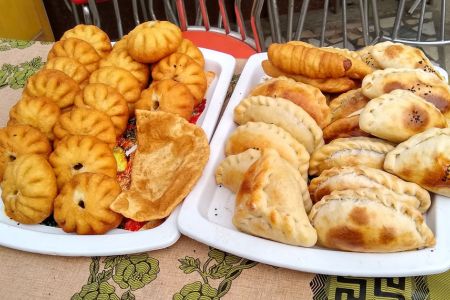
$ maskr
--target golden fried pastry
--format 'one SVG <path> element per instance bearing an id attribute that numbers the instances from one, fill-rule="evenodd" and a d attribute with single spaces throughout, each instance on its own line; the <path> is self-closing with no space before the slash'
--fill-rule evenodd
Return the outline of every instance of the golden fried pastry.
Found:
<path id="1" fill-rule="evenodd" d="M 380 67 L 380 69 L 393 68 L 402 68 L 421 69 L 427 72 L 433 73 L 441 79 L 443 78 L 434 68 L 434 67 L 421 49 L 399 43 L 395 43 L 388 41 L 387 41 L 373 45 L 369 50 L 370 54 L 374 60 Z"/>
<path id="2" fill-rule="evenodd" d="M 261 151 L 249 148 L 251 149 L 245 151 L 234 155 L 230 155 L 225 158 L 219 165 L 216 169 L 215 176 L 216 182 L 218 185 L 222 185 L 231 190 L 232 192 L 237 193 L 243 180 L 245 173 L 254 162 L 259 159 L 261 155 Z"/>
<path id="3" fill-rule="evenodd" d="M 8 165 L 4 174 L 4 179 L 1 184 L 3 201 L 6 215 L 16 221 L 25 224 L 39 224 L 52 214 L 53 208 L 53 202 L 57 194 L 55 175 L 45 156 L 37 154 L 26 154 L 19 157 L 13 162 Z"/>
<path id="4" fill-rule="evenodd" d="M 359 125 L 360 119 L 360 110 L 348 116 L 340 119 L 333 122 L 329 125 L 323 129 L 323 136 L 325 143 L 329 143 L 331 141 L 339 138 L 358 137 L 370 136 L 370 134 L 362 130 Z"/>
<path id="5" fill-rule="evenodd" d="M 116 67 L 102 67 L 91 74 L 89 79 L 89 83 L 102 83 L 110 86 L 116 89 L 126 100 L 129 106 L 133 104 L 139 99 L 141 91 L 141 84 L 132 74 L 132 73 L 124 69 Z M 132 112 L 130 110 L 130 115 Z"/>
<path id="6" fill-rule="evenodd" d="M 99 83 L 90 83 L 83 89 L 83 96 L 76 98 L 75 105 L 77 107 L 85 107 L 94 109 L 102 112 L 109 116 L 114 126 L 116 135 L 117 136 L 121 135 L 126 129 L 129 114 L 127 102 L 119 92 L 113 88 L 105 84 Z"/>
<path id="7" fill-rule="evenodd" d="M 61 192 L 55 200 L 54 207 L 54 218 L 58 225 L 66 232 L 75 232 L 78 234 L 102 234 L 117 227 L 121 223 L 123 216 L 109 209 L 110 205 L 120 193 L 121 189 L 116 179 L 101 174 L 87 173 L 75 175 L 63 188 Z"/>
<path id="8" fill-rule="evenodd" d="M 309 186 L 309 190 L 313 203 L 320 201 L 325 196 L 334 191 L 349 190 L 353 190 L 365 188 L 374 188 L 383 190 L 387 190 L 395 194 L 394 196 L 397 200 L 416 208 L 423 213 L 427 211 L 431 204 L 430 195 L 426 190 L 422 188 L 417 184 L 405 181 L 395 176 L 381 170 L 362 166 L 357 166 L 353 167 L 341 167 L 329 169 L 322 172 L 319 177 L 312 179 Z"/>
<path id="9" fill-rule="evenodd" d="M 386 155 L 386 159 L 384 163 L 384 169 L 389 172 L 398 176 L 405 180 L 416 183 L 428 190 L 438 194 L 450 197 L 450 153 L 448 149 L 450 149 L 450 128 L 431 128 L 414 136 L 400 144 Z"/>
<path id="10" fill-rule="evenodd" d="M 68 76 L 74 80 L 83 88 L 85 84 L 87 84 L 88 79 L 90 74 L 84 66 L 80 63 L 74 59 L 69 57 L 55 57 L 48 60 L 44 66 L 44 69 L 49 69 L 58 70 L 64 72 Z"/>
<path id="11" fill-rule="evenodd" d="M 191 118 L 196 101 L 187 86 L 171 79 L 164 79 L 166 80 L 154 81 L 149 88 L 143 91 L 141 94 L 140 100 L 136 103 L 135 108 L 138 109 L 156 111 L 162 111 L 172 113 L 179 115 L 187 120 Z"/>
<path id="12" fill-rule="evenodd" d="M 203 55 L 199 48 L 191 41 L 189 39 L 183 38 L 179 46 L 176 51 L 176 52 L 185 54 L 189 56 L 203 68 L 204 68 L 205 62 Z"/>
<path id="13" fill-rule="evenodd" d="M 69 135 L 82 135 L 93 136 L 109 145 L 111 148 L 114 147 L 116 140 L 115 128 L 110 118 L 104 113 L 93 109 L 82 107 L 76 107 L 70 111 L 62 114 L 53 129 L 56 139 L 60 140 Z"/>
<path id="14" fill-rule="evenodd" d="M 274 43 L 269 46 L 268 53 L 269 60 L 274 66 L 287 73 L 302 75 L 311 78 L 320 78 L 318 79 L 349 77 L 357 79 L 361 79 L 372 71 L 360 58 L 353 57 L 346 52 L 339 50 L 327 48 L 318 48 L 306 43 L 297 41 L 284 44 L 280 44 Z"/>
<path id="15" fill-rule="evenodd" d="M 365 107 L 367 103 L 368 103 L 370 99 L 363 95 L 361 89 L 351 90 L 338 96 L 331 101 L 329 106 L 331 113 L 331 123 L 339 119 L 346 117 L 355 112 Z"/>
<path id="16" fill-rule="evenodd" d="M 440 79 L 434 74 L 418 69 L 397 69 L 387 68 L 389 69 L 375 71 L 371 74 L 365 77 L 362 83 L 362 91 L 364 95 L 372 99 L 397 89 L 408 90 L 430 102 L 436 106 L 444 115 L 448 119 L 450 119 L 450 88 L 448 84 Z"/>
<path id="17" fill-rule="evenodd" d="M 44 97 L 39 97 L 33 98 L 27 97 L 23 97 L 16 105 L 12 107 L 9 114 L 10 118 L 7 125 L 14 125 L 19 124 L 32 126 L 40 130 L 50 140 L 54 140 L 53 128 L 60 115 L 60 110 L 57 104 L 48 98 Z"/>
<path id="18" fill-rule="evenodd" d="M 3 177 L 3 174 L 8 163 L 14 161 L 23 154 L 40 154 L 44 156 L 48 156 L 52 150 L 49 142 L 43 133 L 39 131 L 39 130 L 27 125 L 13 125 L 0 129 L 0 181 Z"/>
<path id="19" fill-rule="evenodd" d="M 382 169 L 385 157 L 388 152 L 395 148 L 389 143 L 379 139 L 364 137 L 352 137 L 348 138 L 342 138 L 336 139 L 314 151 L 311 156 L 309 168 L 309 175 L 320 175 L 322 171 L 335 167 L 354 166 L 365 166 L 373 168 Z"/>
<path id="20" fill-rule="evenodd" d="M 100 61 L 99 66 L 100 68 L 104 67 L 108 67 L 112 66 L 124 69 L 128 71 L 140 82 L 142 87 L 148 86 L 149 76 L 150 73 L 149 68 L 147 65 L 133 60 L 133 59 L 129 54 L 126 49 L 120 51 L 116 50 L 110 53 L 110 54 Z"/>
<path id="21" fill-rule="evenodd" d="M 145 63 L 154 63 L 176 51 L 180 44 L 182 39 L 181 30 L 176 25 L 166 21 L 149 21 L 139 25 L 129 33 L 127 47 L 128 47 L 128 51 L 135 61 Z"/>
<path id="22" fill-rule="evenodd" d="M 50 155 L 49 160 L 55 171 L 58 188 L 60 189 L 77 174 L 89 172 L 94 173 L 103 174 L 110 177 L 115 177 L 117 172 L 116 162 L 112 151 L 108 145 L 94 137 L 90 136 L 71 135 L 66 137 L 57 144 L 54 150 Z"/>
<path id="23" fill-rule="evenodd" d="M 346 75 L 351 78 L 358 79 L 362 79 L 368 74 L 372 73 L 373 69 L 364 62 L 361 57 L 357 52 L 342 48 L 326 47 L 320 49 L 334 53 L 342 55 L 346 57 L 352 61 L 352 67 L 348 70 Z"/>
<path id="24" fill-rule="evenodd" d="M 124 50 L 128 51 L 128 45 L 127 47 L 128 39 L 128 35 L 126 35 L 121 38 L 121 39 L 114 43 L 113 47 L 112 52 L 115 51 L 120 51 Z"/>
<path id="25" fill-rule="evenodd" d="M 83 40 L 76 38 L 66 38 L 68 39 L 61 40 L 55 43 L 49 53 L 47 60 L 56 57 L 68 57 L 72 58 L 76 60 L 80 63 L 91 73 L 98 68 L 98 63 L 101 57 L 91 45 Z"/>
<path id="26" fill-rule="evenodd" d="M 172 79 L 186 85 L 198 103 L 201 102 L 205 94 L 207 86 L 206 77 L 202 67 L 196 63 L 193 59 L 186 55 L 181 53 L 174 53 L 159 61 L 154 67 L 152 71 L 152 78 L 155 80 Z"/>
<path id="27" fill-rule="evenodd" d="M 288 244 L 309 247 L 314 246 L 317 240 L 317 233 L 310 223 L 303 204 L 303 197 L 309 197 L 305 182 L 297 170 L 281 157 L 276 150 L 268 148 L 263 150 L 262 155 L 249 169 L 245 174 L 236 199 L 235 212 L 233 218 L 233 224 L 240 230 L 258 236 Z"/>
<path id="28" fill-rule="evenodd" d="M 283 76 L 277 78 L 271 79 L 258 85 L 250 92 L 249 96 L 267 96 L 277 98 L 283 98 L 291 101 L 299 106 L 311 116 L 321 128 L 322 128 L 329 124 L 330 120 L 330 110 L 327 104 L 325 96 L 321 92 L 320 90 L 312 86 L 299 82 Z"/>
<path id="29" fill-rule="evenodd" d="M 284 72 L 277 68 L 268 60 L 264 60 L 262 63 L 262 68 L 266 74 L 272 77 L 277 77 L 284 76 L 292 79 L 298 82 L 301 82 L 312 86 L 317 88 L 325 93 L 340 93 L 345 92 L 349 90 L 357 88 L 359 84 L 354 80 L 347 77 L 335 78 L 329 78 L 321 79 L 311 78 L 301 75 L 292 74 Z"/>
<path id="30" fill-rule="evenodd" d="M 108 55 L 112 48 L 110 40 L 106 33 L 96 26 L 92 25 L 80 24 L 65 32 L 61 38 L 63 40 L 69 38 L 75 38 L 83 40 L 89 43 L 97 52 L 102 58 Z"/>
<path id="31" fill-rule="evenodd" d="M 247 123 L 238 127 L 228 138 L 225 148 L 225 154 L 226 156 L 240 153 L 251 148 L 261 150 L 267 148 L 272 148 L 278 151 L 282 157 L 292 164 L 293 167 L 299 170 L 304 179 L 307 180 L 308 164 L 310 157 L 309 153 L 303 145 L 293 138 L 290 134 L 280 127 L 275 125 L 262 122 L 247 122 Z"/>
<path id="32" fill-rule="evenodd" d="M 322 131 L 313 118 L 299 106 L 296 105 L 290 101 L 282 98 L 276 98 L 261 96 L 252 96 L 241 101 L 239 105 L 234 108 L 234 120 L 237 124 L 242 125 L 248 122 L 263 122 L 281 127 L 300 143 L 304 145 L 307 151 L 311 153 L 318 147 L 324 145 Z"/>
<path id="33" fill-rule="evenodd" d="M 136 110 L 138 148 L 134 156 L 130 190 L 122 192 L 111 205 L 111 209 L 127 217 L 137 221 L 144 221 L 160 219 L 167 217 L 191 190 L 200 177 L 209 157 L 209 149 L 208 140 L 203 130 L 199 127 L 174 114 L 163 112 L 156 112 Z"/>
<path id="34" fill-rule="evenodd" d="M 393 252 L 409 250 L 433 246 L 436 242 L 433 234 L 426 224 L 420 212 L 392 198 L 392 194 L 387 194 L 376 190 L 350 190 L 333 192 L 314 205 L 309 217 L 318 234 L 318 245 L 339 250 L 365 252 Z"/>
<path id="35" fill-rule="evenodd" d="M 28 80 L 23 93 L 25 96 L 32 97 L 47 97 L 53 101 L 61 108 L 65 108 L 73 104 L 75 98 L 80 90 L 79 86 L 76 81 L 71 78 L 61 71 L 57 70 L 44 69 L 31 76 Z"/>
<path id="36" fill-rule="evenodd" d="M 375 136 L 392 142 L 399 143 L 418 133 L 422 132 L 429 128 L 434 127 L 443 128 L 447 127 L 447 121 L 440 111 L 432 104 L 426 101 L 422 98 L 407 90 L 395 90 L 376 98 L 372 99 L 362 111 L 359 120 L 359 125 L 361 129 Z"/>

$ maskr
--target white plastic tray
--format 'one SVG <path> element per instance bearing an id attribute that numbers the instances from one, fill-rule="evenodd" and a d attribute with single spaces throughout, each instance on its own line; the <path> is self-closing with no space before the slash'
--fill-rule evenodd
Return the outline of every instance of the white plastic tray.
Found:
<path id="1" fill-rule="evenodd" d="M 346 252 L 326 249 L 318 247 L 306 248 L 287 245 L 246 234 L 237 230 L 231 222 L 234 210 L 235 195 L 225 188 L 216 185 L 214 175 L 215 169 L 224 157 L 224 150 L 226 139 L 236 127 L 233 121 L 233 111 L 235 107 L 263 77 L 264 73 L 261 67 L 261 61 L 267 58 L 266 54 L 256 54 L 251 57 L 247 63 L 211 142 L 211 156 L 201 179 L 199 183 L 184 202 L 178 220 L 180 231 L 184 234 L 203 243 L 251 260 L 291 269 L 322 274 L 338 275 L 379 277 L 384 276 L 406 276 L 421 275 L 444 272 L 450 268 L 450 236 L 448 232 L 450 227 L 450 199 L 440 196 L 434 196 L 432 205 L 427 215 L 427 223 L 435 234 L 437 242 L 435 247 L 421 250 L 396 253 L 375 254 Z"/>
<path id="2" fill-rule="evenodd" d="M 179 207 L 168 217 L 164 223 L 153 229 L 135 232 L 118 229 L 113 230 L 105 235 L 97 235 L 83 236 L 65 233 L 59 228 L 40 225 L 27 225 L 19 224 L 8 218 L 4 213 L 3 202 L 0 200 L 0 245 L 25 251 L 54 255 L 73 256 L 98 256 L 127 254 L 164 248 L 173 244 L 179 239 L 180 235 L 176 222 L 180 208 Z M 226 93 L 234 71 L 235 59 L 230 55 L 207 49 L 201 49 L 206 61 L 205 70 L 214 72 L 216 76 L 206 94 L 207 103 L 204 111 L 198 122 L 205 131 L 210 141 L 219 116 Z M 1 114 L 0 126 L 6 126 L 7 118 L 7 113 Z"/>

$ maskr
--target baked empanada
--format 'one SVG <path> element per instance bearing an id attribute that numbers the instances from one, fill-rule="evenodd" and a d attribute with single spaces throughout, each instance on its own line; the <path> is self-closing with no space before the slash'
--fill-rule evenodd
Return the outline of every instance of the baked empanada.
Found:
<path id="1" fill-rule="evenodd" d="M 145 64 L 134 61 L 132 57 L 129 54 L 126 49 L 120 51 L 118 50 L 113 51 L 98 63 L 100 68 L 105 67 L 118 67 L 124 69 L 128 71 L 140 82 L 142 87 L 148 86 L 149 76 L 150 72 L 149 67 Z"/>
<path id="2" fill-rule="evenodd" d="M 78 94 L 80 90 L 79 85 L 71 78 L 61 71 L 57 70 L 43 69 L 38 72 L 29 78 L 23 92 L 24 95 L 30 97 L 47 97 L 53 101 L 61 108 L 65 108 L 71 106 L 74 102 L 75 98 Z"/>
<path id="3" fill-rule="evenodd" d="M 418 69 L 389 69 L 375 71 L 371 74 L 365 77 L 362 83 L 362 91 L 364 95 L 372 99 L 397 89 L 408 90 L 430 102 L 436 106 L 444 115 L 448 119 L 450 119 L 450 88 L 448 84 L 440 79 L 434 74 Z"/>
<path id="4" fill-rule="evenodd" d="M 48 60 L 44 66 L 44 69 L 51 69 L 58 70 L 63 72 L 78 83 L 82 88 L 86 84 L 89 78 L 90 74 L 84 66 L 80 63 L 74 59 L 69 57 L 55 57 Z"/>
<path id="5" fill-rule="evenodd" d="M 60 140 L 69 135 L 84 135 L 93 136 L 104 142 L 113 148 L 116 142 L 115 128 L 110 118 L 104 113 L 93 109 L 82 107 L 77 107 L 69 111 L 62 114 L 53 129 L 56 140 Z"/>
<path id="6" fill-rule="evenodd" d="M 447 121 L 440 111 L 432 104 L 426 101 L 422 98 L 407 90 L 395 90 L 376 98 L 372 99 L 362 111 L 359 120 L 359 127 L 372 135 L 392 142 L 399 143 L 404 141 L 415 134 L 422 132 L 429 128 L 434 127 L 443 128 L 447 127 Z"/>
<path id="7" fill-rule="evenodd" d="M 34 98 L 28 97 L 23 97 L 9 112 L 10 119 L 7 126 L 19 124 L 32 126 L 40 130 L 50 140 L 54 140 L 53 127 L 57 121 L 60 115 L 60 110 L 57 104 L 48 98 L 44 97 L 38 97 Z"/>
<path id="8" fill-rule="evenodd" d="M 387 153 L 395 148 L 389 143 L 379 139 L 364 137 L 352 137 L 348 138 L 342 138 L 336 139 L 314 151 L 311 156 L 309 170 L 309 175 L 318 175 L 323 171 L 334 167 L 355 166 L 365 166 L 380 169 L 382 169 L 386 153 Z"/>
<path id="9" fill-rule="evenodd" d="M 149 21 L 139 25 L 129 33 L 128 38 L 127 47 L 128 51 L 135 61 L 145 63 L 154 63 L 176 51 L 180 44 L 182 39 L 181 30 L 176 25 L 166 21 Z"/>
<path id="10" fill-rule="evenodd" d="M 330 110 L 327 104 L 325 96 L 320 91 L 320 90 L 312 86 L 298 82 L 292 79 L 283 76 L 277 78 L 271 79 L 258 85 L 251 90 L 249 96 L 267 96 L 277 98 L 283 98 L 289 100 L 299 106 L 311 116 L 321 128 L 322 128 L 329 124 L 330 120 Z"/>
<path id="11" fill-rule="evenodd" d="M 186 55 L 181 53 L 174 53 L 162 59 L 153 67 L 152 74 L 153 80 L 158 80 L 171 79 L 186 85 L 198 103 L 201 102 L 205 94 L 207 87 L 206 75 L 202 67 L 193 60 L 193 59 Z"/>
<path id="12" fill-rule="evenodd" d="M 69 38 L 75 38 L 83 40 L 89 43 L 97 52 L 100 56 L 104 57 L 109 54 L 112 48 L 110 40 L 107 34 L 102 30 L 96 26 L 92 25 L 80 24 L 65 32 L 61 38 L 63 40 Z"/>
<path id="13" fill-rule="evenodd" d="M 237 195 L 233 223 L 240 230 L 258 236 L 288 244 L 309 247 L 314 246 L 317 240 L 317 233 L 310 223 L 303 204 L 303 196 L 305 192 L 306 185 L 299 172 L 286 161 L 274 149 L 264 149 L 261 156 L 249 169 L 246 173 Z"/>
<path id="14" fill-rule="evenodd" d="M 368 103 L 370 99 L 363 95 L 361 89 L 351 90 L 342 94 L 335 98 L 331 101 L 329 106 L 331 113 L 331 123 L 339 119 L 346 117 L 355 112 L 363 108 Z"/>
<path id="15" fill-rule="evenodd" d="M 399 144 L 395 149 L 387 153 L 384 165 L 385 170 L 398 176 L 408 181 L 414 182 L 426 189 L 435 193 L 450 197 L 450 128 L 431 128 L 423 132 L 413 136 L 404 142 Z"/>
<path id="16" fill-rule="evenodd" d="M 186 196 L 200 177 L 209 157 L 209 149 L 208 140 L 203 130 L 199 127 L 174 114 L 163 112 L 156 112 L 136 110 L 138 147 L 134 157 L 130 189 L 121 193 L 111 205 L 111 209 L 127 217 L 137 221 L 145 221 L 166 218 Z"/>
<path id="17" fill-rule="evenodd" d="M 323 136 L 325 143 L 329 143 L 329 142 L 338 138 L 357 137 L 366 136 L 370 136 L 370 134 L 362 130 L 359 126 L 360 112 L 354 112 L 348 116 L 337 120 L 333 122 L 329 125 L 323 129 Z"/>
<path id="18" fill-rule="evenodd" d="M 115 128 L 116 135 L 119 136 L 125 131 L 127 125 L 129 113 L 127 102 L 117 90 L 105 84 L 99 83 L 90 83 L 84 88 L 82 97 L 77 97 L 74 103 L 76 107 L 83 107 L 92 108 L 102 112 L 109 116 Z"/>
<path id="19" fill-rule="evenodd" d="M 55 43 L 49 52 L 47 60 L 56 57 L 68 57 L 72 58 L 76 60 L 80 63 L 91 73 L 98 68 L 98 63 L 101 57 L 91 45 L 87 42 L 83 40 L 76 38 L 66 38 L 68 39 L 61 40 Z"/>
<path id="20" fill-rule="evenodd" d="M 427 211 L 431 203 L 430 196 L 428 192 L 417 184 L 405 181 L 395 176 L 381 170 L 362 166 L 356 167 L 342 167 L 329 169 L 322 172 L 319 177 L 312 179 L 309 186 L 309 190 L 313 203 L 320 201 L 325 196 L 334 191 L 349 190 L 354 190 L 364 188 L 369 188 L 384 189 L 392 192 L 397 200 L 416 208 L 423 213 Z"/>
<path id="21" fill-rule="evenodd" d="M 383 68 L 379 65 L 370 52 L 371 50 L 374 46 L 373 45 L 369 45 L 357 51 L 356 51 L 360 56 L 363 61 L 370 67 L 374 70 L 381 69 Z"/>
<path id="22" fill-rule="evenodd" d="M 426 224 L 421 214 L 418 210 L 393 199 L 391 194 L 386 194 L 381 190 L 371 189 L 369 190 L 349 190 L 333 192 L 314 205 L 309 216 L 312 224 L 317 231 L 318 237 L 318 245 L 339 250 L 365 252 L 393 252 L 409 250 L 433 246 L 436 242 L 433 234 Z"/>
<path id="23" fill-rule="evenodd" d="M 277 77 L 284 76 L 292 79 L 298 82 L 301 82 L 315 87 L 319 89 L 325 93 L 341 93 L 358 87 L 359 83 L 347 77 L 335 78 L 329 78 L 321 79 L 311 78 L 301 75 L 292 74 L 284 72 L 277 68 L 268 60 L 264 60 L 261 64 L 263 69 L 266 74 L 272 77 Z"/>
<path id="24" fill-rule="evenodd" d="M 434 67 L 424 53 L 418 48 L 399 43 L 394 43 L 390 41 L 386 41 L 373 45 L 369 50 L 371 55 L 376 62 L 380 67 L 380 69 L 393 68 L 403 68 L 420 69 L 437 75 L 440 79 L 444 79 L 434 68 Z"/>
<path id="25" fill-rule="evenodd" d="M 237 124 L 242 125 L 248 122 L 263 122 L 276 125 L 282 128 L 290 134 L 299 142 L 305 146 L 306 150 L 310 153 L 315 149 L 323 145 L 322 131 L 315 121 L 300 107 L 288 100 L 281 98 L 274 98 L 262 96 L 253 96 L 242 100 L 239 105 L 234 108 L 234 120 Z"/>
<path id="26" fill-rule="evenodd" d="M 164 79 L 166 80 L 154 81 L 147 90 L 142 91 L 140 99 L 136 103 L 135 108 L 139 109 L 157 111 L 161 111 L 178 114 L 179 115 L 187 120 L 191 118 L 196 100 L 191 93 L 187 86 L 171 79 Z"/>
<path id="27" fill-rule="evenodd" d="M 176 51 L 177 52 L 185 54 L 192 58 L 195 61 L 203 68 L 204 68 L 205 62 L 203 55 L 199 48 L 191 41 L 188 39 L 183 38 L 179 46 Z"/>
<path id="28" fill-rule="evenodd" d="M 261 122 L 247 122 L 247 123 L 238 127 L 228 138 L 225 148 L 225 154 L 226 156 L 240 153 L 251 148 L 259 150 L 267 148 L 272 148 L 278 151 L 282 157 L 292 164 L 293 167 L 299 170 L 305 181 L 307 180 L 308 168 L 308 164 L 310 156 L 308 152 L 304 146 L 296 140 L 287 132 L 282 128 L 275 125 Z"/>

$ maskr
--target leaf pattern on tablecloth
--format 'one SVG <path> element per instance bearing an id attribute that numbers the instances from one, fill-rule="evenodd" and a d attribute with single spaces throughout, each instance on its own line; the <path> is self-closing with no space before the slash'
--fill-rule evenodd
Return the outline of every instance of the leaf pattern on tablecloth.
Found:
<path id="1" fill-rule="evenodd" d="M 13 49 L 23 49 L 31 46 L 36 42 L 32 41 L 17 40 L 7 39 L 0 39 L 0 51 L 5 51 Z"/>
<path id="2" fill-rule="evenodd" d="M 0 89 L 9 86 L 10 88 L 15 90 L 23 88 L 28 78 L 38 71 L 45 63 L 41 57 L 36 57 L 28 61 L 27 61 L 17 65 L 7 64 L 3 64 L 0 69 Z"/>
<path id="3" fill-rule="evenodd" d="M 210 247 L 208 254 L 208 259 L 203 263 L 197 258 L 187 256 L 178 260 L 180 263 L 179 269 L 183 271 L 185 274 L 198 273 L 203 281 L 197 281 L 187 284 L 178 292 L 173 295 L 173 300 L 188 300 L 192 299 L 213 300 L 221 299 L 230 289 L 233 281 L 241 274 L 244 269 L 248 269 L 257 265 L 257 263 Z M 216 285 L 211 281 L 222 280 Z"/>
<path id="4" fill-rule="evenodd" d="M 89 300 L 93 299 L 116 300 L 134 300 L 135 296 L 132 292 L 142 288 L 157 278 L 158 273 L 160 272 L 159 265 L 159 261 L 145 253 L 128 255 L 107 257 L 103 259 L 103 269 L 100 273 L 100 257 L 93 257 L 89 269 L 90 274 L 86 284 L 82 287 L 80 292 L 74 294 L 71 299 L 74 300 Z M 114 285 L 115 283 L 120 289 L 125 290 L 119 298 Z"/>

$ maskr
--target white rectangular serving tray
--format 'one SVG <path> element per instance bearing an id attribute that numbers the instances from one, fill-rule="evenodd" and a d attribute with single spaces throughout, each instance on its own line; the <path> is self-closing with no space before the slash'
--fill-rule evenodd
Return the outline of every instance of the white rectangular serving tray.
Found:
<path id="1" fill-rule="evenodd" d="M 435 247 L 419 250 L 395 253 L 362 253 L 338 251 L 318 247 L 306 248 L 288 245 L 250 235 L 239 231 L 235 228 L 231 221 L 234 211 L 235 195 L 226 188 L 216 185 L 214 175 L 216 167 L 225 158 L 224 151 L 226 140 L 231 133 L 237 127 L 233 120 L 233 111 L 235 107 L 265 75 L 261 67 L 261 62 L 268 57 L 265 53 L 253 55 L 248 61 L 242 73 L 211 142 L 211 157 L 198 184 L 185 200 L 182 206 L 178 221 L 179 228 L 182 233 L 194 239 L 227 252 L 256 261 L 276 266 L 307 272 L 333 275 L 378 277 L 391 276 L 408 276 L 423 275 L 444 272 L 450 268 L 450 200 L 446 197 L 434 195 L 432 205 L 426 217 L 427 223 L 435 234 L 437 243 Z"/>
<path id="2" fill-rule="evenodd" d="M 113 230 L 104 235 L 89 235 L 85 236 L 65 233 L 62 229 L 41 225 L 28 225 L 20 224 L 8 218 L 4 213 L 3 201 L 0 201 L 0 245 L 20 250 L 45 254 L 67 256 L 101 256 L 127 254 L 160 249 L 168 247 L 175 243 L 181 236 L 177 226 L 177 219 L 180 207 L 176 208 L 163 224 L 155 228 L 147 230 L 134 232 L 120 229 Z M 236 61 L 233 57 L 227 54 L 207 49 L 201 49 L 205 59 L 205 71 L 213 71 L 216 75 L 206 94 L 206 107 L 197 123 L 203 128 L 210 142 L 234 71 Z M 4 128 L 8 119 L 9 107 L 6 112 L 2 112 L 0 116 L 0 126 Z M 17 100 L 12 98 L 10 106 L 14 105 Z"/>

